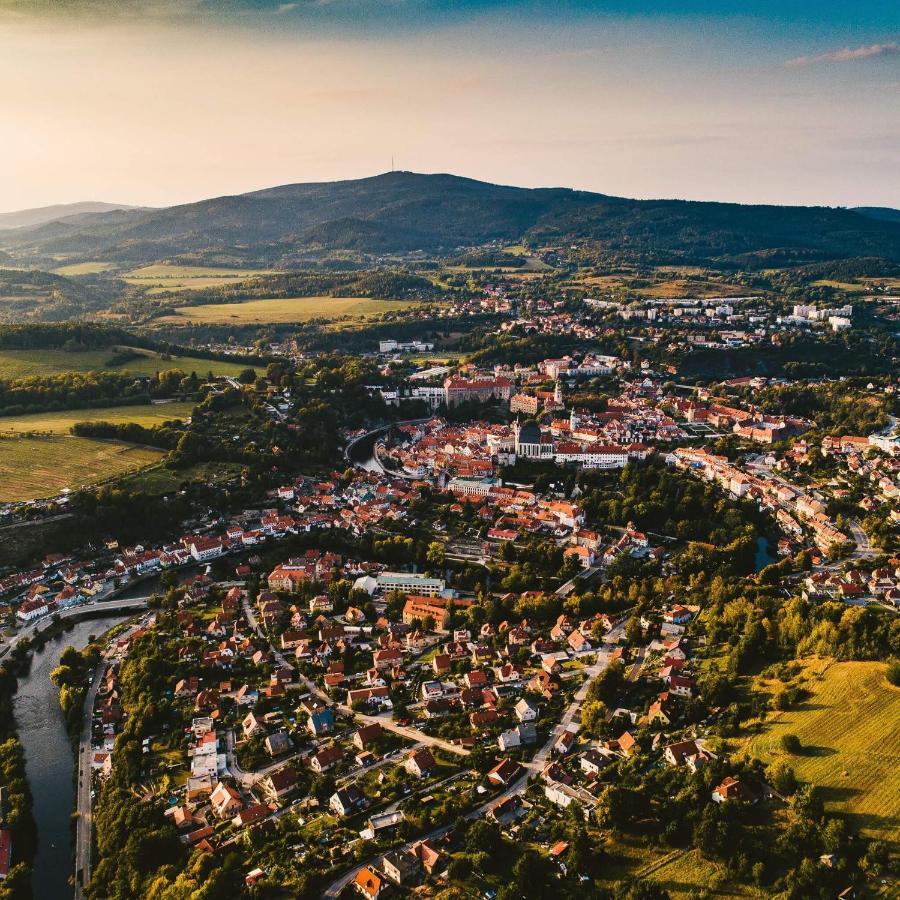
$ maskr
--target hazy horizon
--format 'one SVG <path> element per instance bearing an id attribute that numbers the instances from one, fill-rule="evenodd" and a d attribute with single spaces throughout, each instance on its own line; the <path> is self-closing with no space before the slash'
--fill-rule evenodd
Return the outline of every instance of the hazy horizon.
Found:
<path id="1" fill-rule="evenodd" d="M 0 211 L 88 201 L 162 207 L 287 183 L 355 179 L 395 168 L 420 172 L 443 172 L 522 187 L 559 186 L 629 197 L 837 206 L 900 206 L 900 5 L 872 0 L 848 6 L 835 0 L 646 2 L 441 2 L 430 0 L 201 1 L 71 0 L 62 7 L 47 0 L 0 0 L 0 77 L 7 88 L 0 97 Z"/>

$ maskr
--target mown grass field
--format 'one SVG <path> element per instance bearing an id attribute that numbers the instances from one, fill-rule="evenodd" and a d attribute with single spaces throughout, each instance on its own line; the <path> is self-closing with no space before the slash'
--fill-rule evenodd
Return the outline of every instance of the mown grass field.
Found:
<path id="1" fill-rule="evenodd" d="M 763 724 L 761 732 L 749 739 L 746 750 L 767 763 L 782 757 L 794 768 L 799 779 L 818 786 L 829 811 L 846 815 L 851 825 L 867 834 L 896 842 L 900 835 L 900 689 L 889 684 L 885 677 L 886 665 L 875 662 L 834 662 L 816 659 L 805 665 L 797 680 L 811 695 L 795 709 L 777 713 Z M 780 749 L 781 736 L 788 733 L 797 734 L 804 750 L 795 756 Z"/>
<path id="2" fill-rule="evenodd" d="M 79 422 L 105 421 L 115 423 L 135 423 L 146 426 L 153 426 L 169 420 L 184 419 L 190 416 L 195 404 L 191 402 L 175 402 L 161 404 L 105 407 L 57 412 L 38 413 L 16 416 L 0 417 L 0 435 L 37 433 L 63 435 L 68 434 L 72 426 Z"/>
<path id="3" fill-rule="evenodd" d="M 215 304 L 176 308 L 173 314 L 159 319 L 161 323 L 178 324 L 270 324 L 303 322 L 315 319 L 334 320 L 346 317 L 362 319 L 370 318 L 387 312 L 398 311 L 421 305 L 418 301 L 411 301 L 315 296 L 308 297 L 253 300 L 234 304 Z"/>
<path id="4" fill-rule="evenodd" d="M 188 373 L 193 371 L 202 376 L 211 371 L 216 375 L 236 375 L 249 366 L 242 363 L 202 359 L 188 356 L 174 356 L 165 358 L 159 354 L 149 350 L 139 349 L 134 351 L 142 356 L 119 365 L 106 365 L 111 358 L 130 349 L 123 347 L 110 347 L 101 349 L 76 352 L 56 349 L 48 350 L 0 350 L 0 378 L 15 378 L 39 375 L 50 375 L 73 371 L 82 372 L 103 370 L 129 372 L 142 375 L 152 375 L 159 371 L 179 369 Z"/>
<path id="5" fill-rule="evenodd" d="M 727 882 L 724 867 L 710 860 L 706 860 L 698 850 L 675 851 L 662 857 L 660 861 L 645 867 L 638 872 L 643 877 L 658 884 L 669 893 L 672 900 L 686 900 L 707 890 L 712 896 L 722 898 L 737 898 L 746 897 L 763 898 L 767 896 L 765 892 L 743 885 L 735 885 Z"/>
<path id="6" fill-rule="evenodd" d="M 235 269 L 195 266 L 185 266 L 157 264 L 139 268 L 126 273 L 122 276 L 125 281 L 136 286 L 148 288 L 151 295 L 169 291 L 179 291 L 224 286 L 256 277 L 275 274 L 267 270 Z"/>
<path id="7" fill-rule="evenodd" d="M 160 451 L 112 441 L 101 441 L 65 435 L 0 438 L 0 502 L 7 502 L 42 498 L 56 495 L 66 488 L 75 488 L 94 483 L 146 466 L 159 460 L 162 455 Z"/>

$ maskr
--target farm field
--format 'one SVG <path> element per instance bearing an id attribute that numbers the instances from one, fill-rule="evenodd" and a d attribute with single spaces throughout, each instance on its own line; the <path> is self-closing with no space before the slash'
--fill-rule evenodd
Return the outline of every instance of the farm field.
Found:
<path id="1" fill-rule="evenodd" d="M 820 279 L 812 283 L 816 286 L 830 287 L 847 293 L 872 295 L 874 285 L 884 285 L 894 294 L 900 287 L 900 278 L 884 277 L 861 277 L 848 281 L 843 281 L 831 279 Z"/>
<path id="2" fill-rule="evenodd" d="M 149 294 L 157 294 L 169 291 L 177 291 L 224 286 L 256 277 L 275 274 L 271 271 L 265 270 L 235 269 L 195 266 L 185 266 L 156 264 L 139 268 L 126 273 L 122 277 L 128 284 L 149 288 Z"/>
<path id="3" fill-rule="evenodd" d="M 109 371 L 125 371 L 142 375 L 154 375 L 157 371 L 180 369 L 188 373 L 195 371 L 201 376 L 210 371 L 215 375 L 236 375 L 249 366 L 244 363 L 202 359 L 188 356 L 164 357 L 150 350 L 134 349 L 142 356 L 117 365 L 107 364 L 115 355 L 130 351 L 128 347 L 110 347 L 101 349 L 81 351 L 68 351 L 59 349 L 41 350 L 0 350 L 0 378 L 17 378 L 38 375 L 52 375 L 66 372 Z"/>
<path id="4" fill-rule="evenodd" d="M 0 503 L 54 496 L 67 488 L 76 488 L 138 469 L 155 462 L 163 455 L 161 451 L 129 445 L 121 442 L 96 440 L 65 435 L 0 438 Z"/>
<path id="5" fill-rule="evenodd" d="M 745 747 L 749 753 L 767 763 L 782 757 L 794 768 L 799 779 L 819 786 L 828 811 L 845 814 L 853 826 L 871 835 L 895 842 L 900 834 L 900 689 L 887 683 L 884 664 L 873 662 L 835 662 L 817 660 L 807 663 L 798 681 L 811 695 L 795 709 L 777 713 L 763 724 L 761 733 L 751 738 Z M 804 749 L 800 754 L 789 755 L 780 748 L 780 737 L 786 733 L 797 734 Z"/>
<path id="6" fill-rule="evenodd" d="M 72 426 L 79 422 L 105 421 L 115 423 L 131 422 L 146 426 L 153 426 L 169 420 L 188 418 L 196 404 L 192 402 L 175 402 L 160 404 L 105 407 L 0 417 L 0 435 L 39 433 L 63 435 L 68 434 Z"/>
<path id="7" fill-rule="evenodd" d="M 234 304 L 215 304 L 176 308 L 173 315 L 165 316 L 157 321 L 170 324 L 269 324 L 303 322 L 315 319 L 333 320 L 345 317 L 364 319 L 376 316 L 386 312 L 404 310 L 421 304 L 417 301 L 410 301 L 357 298 L 339 298 L 323 296 L 253 300 Z"/>
<path id="8" fill-rule="evenodd" d="M 71 277 L 104 273 L 115 268 L 112 263 L 98 262 L 84 262 L 65 265 L 51 271 L 55 274 Z"/>

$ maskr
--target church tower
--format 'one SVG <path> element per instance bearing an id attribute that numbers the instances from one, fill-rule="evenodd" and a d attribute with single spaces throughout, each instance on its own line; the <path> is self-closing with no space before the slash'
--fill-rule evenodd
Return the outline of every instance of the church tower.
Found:
<path id="1" fill-rule="evenodd" d="M 560 407 L 564 406 L 563 390 L 561 381 L 558 378 L 555 385 L 554 396 L 554 401 L 557 406 Z"/>

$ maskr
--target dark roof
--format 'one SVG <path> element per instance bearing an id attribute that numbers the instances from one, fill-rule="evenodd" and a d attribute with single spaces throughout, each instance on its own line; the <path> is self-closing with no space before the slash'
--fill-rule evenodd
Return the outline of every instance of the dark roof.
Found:
<path id="1" fill-rule="evenodd" d="M 535 444 L 539 444 L 541 440 L 541 434 L 539 426 L 534 423 L 528 422 L 520 426 L 518 437 L 519 443 Z"/>

